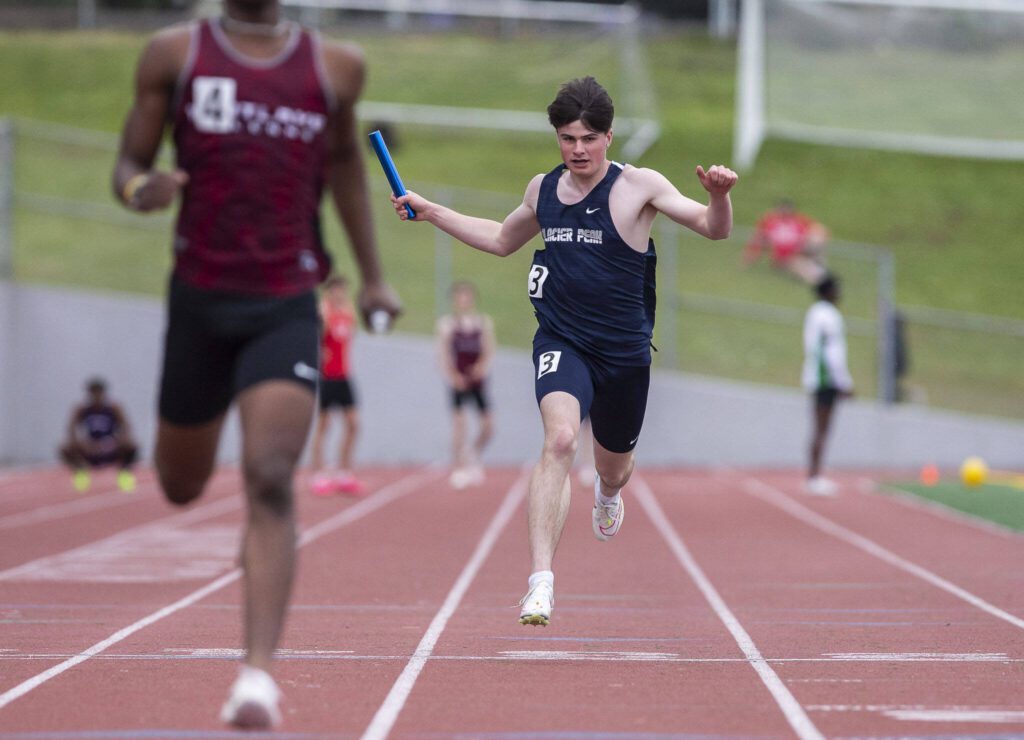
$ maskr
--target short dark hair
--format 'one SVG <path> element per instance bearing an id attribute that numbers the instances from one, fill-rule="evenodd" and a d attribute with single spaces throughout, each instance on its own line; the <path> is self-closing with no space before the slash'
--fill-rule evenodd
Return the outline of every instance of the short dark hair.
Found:
<path id="1" fill-rule="evenodd" d="M 95 393 L 105 392 L 107 387 L 106 381 L 102 377 L 96 376 L 87 380 L 86 385 L 86 390 L 91 393 L 97 392 Z"/>
<path id="2" fill-rule="evenodd" d="M 583 78 L 577 78 L 563 84 L 554 100 L 547 108 L 549 122 L 556 129 L 579 120 L 590 130 L 599 133 L 606 133 L 611 130 L 614 116 L 614 105 L 606 89 L 598 83 L 594 77 L 588 76 Z"/>
<path id="3" fill-rule="evenodd" d="M 815 292 L 818 297 L 823 299 L 827 299 L 834 296 L 839 286 L 840 281 L 838 276 L 827 272 L 815 286 Z"/>

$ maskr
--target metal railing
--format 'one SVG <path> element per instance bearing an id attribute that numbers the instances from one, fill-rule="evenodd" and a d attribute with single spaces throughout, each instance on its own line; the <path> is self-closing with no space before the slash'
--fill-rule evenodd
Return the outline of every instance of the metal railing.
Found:
<path id="1" fill-rule="evenodd" d="M 829 267 L 843 275 L 845 296 L 842 306 L 848 329 L 852 370 L 860 392 L 886 402 L 908 400 L 943 407 L 1024 419 L 1024 321 L 920 306 L 898 306 L 894 298 L 895 269 L 890 251 L 876 246 L 836 242 L 828 246 Z M 74 238 L 76 249 L 112 266 L 99 285 L 120 290 L 159 291 L 164 281 L 151 250 L 138 250 L 139 240 L 170 244 L 170 215 L 141 216 L 123 211 L 108 194 L 108 178 L 117 136 L 62 126 L 0 119 L 0 270 L 19 279 L 93 285 L 55 258 L 42 270 L 32 266 L 54 246 L 53 239 Z M 710 243 L 661 218 L 657 224 L 659 300 L 656 364 L 663 368 L 790 386 L 798 384 L 802 347 L 800 326 L 812 297 L 808 288 L 764 266 L 741 270 L 739 256 L 750 230 L 739 226 L 727 242 Z M 376 221 L 392 276 L 407 299 L 406 330 L 431 331 L 434 317 L 447 309 L 448 287 L 454 278 L 469 277 L 485 285 L 484 306 L 501 318 L 499 337 L 503 343 L 526 347 L 533 332 L 523 279 L 534 243 L 506 260 L 495 260 L 454 244 L 449 237 L 429 227 L 401 224 L 383 207 Z M 501 218 L 517 205 L 516 196 L 428 183 L 409 183 L 436 200 L 476 215 Z M 66 178 L 31 177 L 32 170 L 45 172 L 77 161 L 76 170 L 89 176 L 73 187 Z M 387 205 L 383 178 L 372 178 L 377 202 Z M 342 238 L 334 225 L 327 237 L 336 243 Z M 53 236 L 57 224 L 71 237 Z M 14 168 L 14 160 L 21 152 L 23 167 Z M 162 249 L 159 257 L 166 262 L 169 249 Z M 146 284 L 132 282 L 141 274 Z"/>

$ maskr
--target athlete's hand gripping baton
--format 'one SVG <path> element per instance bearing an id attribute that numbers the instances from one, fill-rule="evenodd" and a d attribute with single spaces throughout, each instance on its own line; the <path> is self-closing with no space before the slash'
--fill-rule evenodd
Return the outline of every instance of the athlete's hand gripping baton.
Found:
<path id="1" fill-rule="evenodd" d="M 407 193 L 395 166 L 386 144 L 381 133 L 377 130 L 369 134 L 371 144 L 379 160 L 394 195 L 399 197 Z M 406 203 L 406 210 L 409 218 L 414 219 L 416 215 L 415 211 Z"/>

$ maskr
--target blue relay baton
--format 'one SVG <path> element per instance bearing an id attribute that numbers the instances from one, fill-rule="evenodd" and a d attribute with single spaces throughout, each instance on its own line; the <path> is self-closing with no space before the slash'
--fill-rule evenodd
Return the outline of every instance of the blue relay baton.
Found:
<path id="1" fill-rule="evenodd" d="M 371 144 L 379 160 L 394 195 L 398 197 L 406 194 L 406 190 L 399 175 L 381 132 L 377 130 L 369 134 Z M 405 207 L 409 218 L 415 218 L 417 213 L 407 204 Z"/>

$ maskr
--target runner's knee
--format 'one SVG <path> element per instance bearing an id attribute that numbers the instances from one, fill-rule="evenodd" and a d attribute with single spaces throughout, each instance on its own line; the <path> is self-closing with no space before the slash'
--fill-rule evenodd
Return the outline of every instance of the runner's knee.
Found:
<path id="1" fill-rule="evenodd" d="M 294 463 L 284 455 L 255 455 L 256 459 L 245 461 L 244 468 L 246 486 L 252 505 L 263 509 L 279 517 L 290 516 L 293 507 L 292 494 L 292 477 L 294 470 Z"/>
<path id="2" fill-rule="evenodd" d="M 596 464 L 597 472 L 605 487 L 613 489 L 619 489 L 625 486 L 630 478 L 635 466 L 635 458 L 631 453 L 625 465 L 605 466 L 599 460 Z"/>
<path id="3" fill-rule="evenodd" d="M 549 429 L 545 436 L 545 454 L 560 458 L 572 458 L 575 454 L 577 447 L 577 429 L 570 424 L 558 424 Z"/>
<path id="4" fill-rule="evenodd" d="M 208 476 L 199 476 L 188 474 L 165 465 L 161 465 L 158 461 L 156 468 L 160 484 L 166 499 L 173 504 L 186 505 L 197 499 L 203 492 Z"/>

